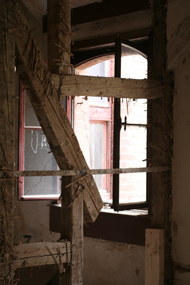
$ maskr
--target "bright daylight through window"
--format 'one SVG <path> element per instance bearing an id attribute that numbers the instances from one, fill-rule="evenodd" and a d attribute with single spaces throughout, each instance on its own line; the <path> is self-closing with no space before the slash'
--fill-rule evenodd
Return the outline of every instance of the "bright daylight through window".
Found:
<path id="1" fill-rule="evenodd" d="M 114 137 L 114 99 L 97 97 L 75 97 L 74 106 L 74 129 L 84 155 L 91 169 L 113 168 L 114 146 L 113 147 Z M 118 168 L 135 168 L 147 166 L 147 99 L 125 99 L 120 99 L 119 110 L 119 119 L 115 122 L 119 135 L 119 147 Z M 120 174 L 118 183 L 119 193 L 119 204 L 126 204 L 143 202 L 147 201 L 147 173 L 128 173 L 126 174 Z M 121 55 L 121 78 L 142 79 L 147 78 L 147 58 L 133 49 L 126 45 L 122 44 Z M 114 76 L 114 56 L 110 55 L 89 61 L 77 67 L 75 73 L 81 75 L 112 77 Z M 94 175 L 94 177 L 104 202 L 111 204 L 113 203 L 113 179 L 112 175 L 105 174 L 101 175 Z"/>

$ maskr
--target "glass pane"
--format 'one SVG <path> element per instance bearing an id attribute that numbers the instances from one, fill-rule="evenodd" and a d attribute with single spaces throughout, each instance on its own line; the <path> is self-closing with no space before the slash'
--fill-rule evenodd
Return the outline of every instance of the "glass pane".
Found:
<path id="1" fill-rule="evenodd" d="M 127 124 L 137 124 L 134 126 L 128 125 L 126 127 L 126 131 L 124 131 L 124 126 L 122 126 L 120 134 L 120 168 L 131 168 L 146 167 L 147 149 L 146 151 L 147 143 L 147 128 L 142 126 L 141 127 L 137 126 L 138 124 L 145 125 L 147 124 L 147 99 L 131 99 L 121 99 L 120 108 L 120 115 L 123 123 L 126 115 Z M 129 173 L 125 174 L 119 174 L 119 204 L 127 203 L 142 202 L 146 201 L 146 173 Z M 124 44 L 122 44 L 121 73 L 121 78 L 142 79 L 147 78 L 147 59 L 135 50 Z"/>
<path id="2" fill-rule="evenodd" d="M 108 101 L 106 97 L 101 97 L 103 98 L 99 97 L 93 96 L 95 97 L 90 97 L 88 98 L 89 102 L 90 105 L 99 106 L 106 106 L 108 103 Z"/>
<path id="3" fill-rule="evenodd" d="M 139 127 L 127 126 L 127 130 L 125 132 L 123 128 L 122 127 L 120 138 L 120 168 L 127 168 L 142 167 L 146 167 L 146 148 L 147 140 L 146 135 L 147 137 L 147 131 L 146 127 Z"/>
<path id="4" fill-rule="evenodd" d="M 75 97 L 75 111 L 74 118 L 75 116 L 74 130 L 87 163 L 91 169 L 97 169 L 110 168 L 111 158 L 111 128 L 113 129 L 112 119 L 112 115 L 111 111 L 112 110 L 113 102 L 104 97 L 92 97 L 84 98 L 84 96 Z M 79 75 L 96 76 L 113 77 L 114 69 L 114 63 L 113 56 L 109 57 L 95 59 L 79 66 L 74 72 Z M 107 202 L 111 202 L 111 187 L 112 180 L 111 175 L 93 175 L 96 183 L 101 195 L 103 201 Z"/>
<path id="5" fill-rule="evenodd" d="M 103 169 L 104 167 L 104 124 L 98 123 L 90 123 L 90 168 L 93 169 Z M 104 175 L 94 175 L 94 178 L 98 187 L 100 191 L 104 189 Z"/>
<path id="6" fill-rule="evenodd" d="M 146 167 L 146 155 L 147 135 L 147 131 L 146 127 L 127 126 L 126 132 L 122 127 L 120 135 L 120 168 L 131 168 Z M 131 174 L 120 174 L 119 185 L 120 185 L 119 190 L 119 199 L 120 203 L 125 203 L 141 201 L 146 201 L 146 173 L 133 173 Z"/>
<path id="7" fill-rule="evenodd" d="M 146 173 L 129 173 L 125 174 L 120 174 L 119 179 L 120 187 L 119 198 L 119 202 L 120 204 L 125 203 L 142 202 L 145 202 L 146 200 Z"/>
<path id="8" fill-rule="evenodd" d="M 57 164 L 52 153 L 49 153 L 50 149 L 45 136 L 41 130 L 25 130 L 25 160 L 24 162 L 25 166 L 25 170 L 57 170 Z M 24 177 L 24 195 L 43 195 L 58 194 L 60 193 L 59 180 L 60 178 L 55 176 L 49 177 Z"/>
<path id="9" fill-rule="evenodd" d="M 143 56 L 134 50 L 130 47 L 124 44 L 122 44 L 122 49 L 121 54 L 122 52 L 121 65 L 121 78 L 141 79 L 143 79 L 147 78 L 147 59 Z"/>
<path id="10" fill-rule="evenodd" d="M 145 99 L 134 99 L 136 100 L 130 99 L 123 99 L 121 103 L 121 108 L 122 118 L 124 118 L 124 116 L 127 116 L 127 123 L 132 124 L 147 124 L 147 100 Z"/>
<path id="11" fill-rule="evenodd" d="M 26 91 L 25 94 L 26 92 L 25 97 L 25 126 L 40 126 L 39 122 L 37 118 L 33 108 L 28 97 Z"/>

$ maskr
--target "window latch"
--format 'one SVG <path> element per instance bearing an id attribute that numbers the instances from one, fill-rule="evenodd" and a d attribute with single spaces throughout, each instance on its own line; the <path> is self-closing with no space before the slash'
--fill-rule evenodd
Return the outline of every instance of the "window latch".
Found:
<path id="1" fill-rule="evenodd" d="M 147 127 L 147 125 L 145 124 L 137 124 L 127 123 L 127 116 L 124 117 L 124 121 L 123 123 L 121 117 L 120 120 L 120 129 L 121 129 L 123 125 L 124 127 L 124 131 L 126 131 L 127 126 L 131 126 L 142 127 Z"/>
<path id="2" fill-rule="evenodd" d="M 123 123 L 121 118 L 120 117 L 121 124 L 120 129 L 121 129 L 123 125 L 124 127 L 124 131 L 126 131 L 127 123 L 127 116 L 124 117 L 124 121 Z"/>

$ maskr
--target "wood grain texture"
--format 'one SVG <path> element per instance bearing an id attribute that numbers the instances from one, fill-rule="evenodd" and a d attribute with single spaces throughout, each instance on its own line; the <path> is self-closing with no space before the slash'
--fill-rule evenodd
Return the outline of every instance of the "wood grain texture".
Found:
<path id="1" fill-rule="evenodd" d="M 162 229 L 146 229 L 145 234 L 145 285 L 164 285 L 164 230 Z"/>
<path id="2" fill-rule="evenodd" d="M 18 268 L 23 268 L 27 267 L 40 266 L 50 264 L 56 264 L 61 272 L 65 269 L 63 263 L 70 263 L 71 257 L 71 244 L 72 243 L 64 241 L 66 242 L 47 242 L 22 244 L 17 246 L 15 246 L 14 256 L 14 260 L 12 260 L 11 265 L 14 270 Z"/>
<path id="3" fill-rule="evenodd" d="M 0 20 L 0 127 L 0 169 L 5 168 L 15 170 L 15 97 L 15 76 L 14 72 L 15 58 L 15 46 L 14 37 L 8 31 L 13 27 L 12 22 L 12 15 L 13 1 L 8 1 L 2 0 L 0 3 L 0 9 L 1 13 Z M 11 268 L 7 267 L 6 263 L 9 259 L 9 254 L 12 253 L 12 248 L 14 241 L 14 203 L 15 181 L 6 179 L 0 182 L 0 214 L 1 218 L 0 225 L 0 253 L 1 261 L 5 262 L 1 267 L 0 276 L 1 284 L 13 284 L 14 275 Z"/>
<path id="4" fill-rule="evenodd" d="M 162 83 L 155 79 L 146 79 L 142 80 L 130 79 L 110 78 L 88 76 L 72 75 L 65 75 L 62 81 L 61 92 L 61 96 L 97 96 L 101 97 L 122 98 L 140 98 L 153 99 L 158 98 L 163 96 L 164 87 Z M 52 74 L 52 79 L 55 84 L 58 88 L 60 80 L 59 75 Z"/>
<path id="5" fill-rule="evenodd" d="M 76 137 L 68 119 L 67 115 L 62 105 L 59 93 L 51 81 L 51 74 L 40 56 L 40 52 L 35 42 L 24 16 L 20 10 L 19 14 L 15 13 L 15 21 L 19 27 L 20 35 L 15 35 L 15 39 L 17 48 L 17 70 L 24 85 L 32 105 L 44 132 L 47 138 L 48 142 L 60 169 L 64 169 L 66 163 L 69 169 L 88 169 L 88 167 Z M 89 220 L 94 221 L 97 217 L 103 205 L 103 203 L 93 177 L 90 175 L 82 182 L 85 189 L 83 192 L 83 196 L 84 200 L 87 205 Z"/>

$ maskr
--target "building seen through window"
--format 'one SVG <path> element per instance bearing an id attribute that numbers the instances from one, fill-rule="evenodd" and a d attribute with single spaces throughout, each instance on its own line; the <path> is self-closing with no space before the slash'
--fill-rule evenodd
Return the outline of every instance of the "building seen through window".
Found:
<path id="1" fill-rule="evenodd" d="M 84 155 L 91 169 L 113 168 L 113 155 L 114 109 L 114 99 L 109 98 L 93 97 L 86 98 L 82 97 L 75 97 L 74 110 L 74 129 Z M 124 129 L 123 124 L 117 124 L 119 129 L 121 125 L 120 137 L 119 164 L 119 168 L 131 168 L 146 167 L 147 163 L 147 99 L 126 99 L 120 99 L 120 113 L 121 121 L 125 122 L 125 116 L 127 124 Z M 146 173 L 128 173 L 119 175 L 119 203 L 124 203 L 145 202 L 147 199 L 147 177 Z M 121 78 L 142 79 L 147 78 L 147 59 L 142 55 L 127 47 L 124 51 L 121 58 Z M 93 76 L 114 77 L 114 57 L 110 55 L 109 60 L 107 56 L 93 60 L 79 66 L 75 71 L 76 74 Z M 111 175 L 94 175 L 94 177 L 104 202 L 111 204 L 113 203 L 113 179 Z"/>
<path id="2" fill-rule="evenodd" d="M 119 114 L 117 121 L 114 117 L 114 111 L 115 107 L 114 98 L 88 97 L 89 98 L 75 96 L 73 108 L 74 118 L 73 122 L 74 130 L 85 158 L 90 169 L 129 168 L 147 167 L 147 99 L 120 99 L 118 110 Z M 20 106 L 19 155 L 19 170 L 54 170 L 58 169 L 56 162 L 41 128 L 25 91 L 21 83 Z M 115 187 L 113 175 L 104 174 L 100 175 L 94 175 L 94 178 L 101 195 L 104 202 L 113 205 L 114 189 L 117 188 L 118 194 L 118 204 L 124 205 L 125 204 L 147 202 L 147 173 L 128 173 L 126 174 L 120 174 Z M 60 192 L 60 178 L 55 176 L 49 177 L 29 177 L 21 178 L 23 183 L 19 185 L 19 198 L 48 198 L 58 199 Z M 123 43 L 121 51 L 121 67 L 120 74 L 121 78 L 142 79 L 147 78 L 147 59 L 141 54 Z M 75 73 L 79 75 L 109 77 L 115 77 L 115 56 L 111 54 L 87 61 L 83 64 L 77 66 Z M 114 166 L 114 141 L 117 137 L 119 148 L 116 166 Z M 114 124 L 117 131 L 114 130 Z"/>

